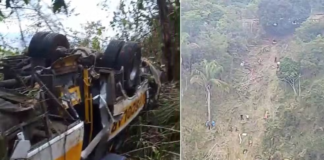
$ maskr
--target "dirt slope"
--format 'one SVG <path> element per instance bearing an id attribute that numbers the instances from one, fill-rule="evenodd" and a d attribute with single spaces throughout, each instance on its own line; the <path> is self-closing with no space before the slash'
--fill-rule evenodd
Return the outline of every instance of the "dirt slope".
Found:
<path id="1" fill-rule="evenodd" d="M 242 75 L 242 79 L 240 84 L 237 88 L 238 92 L 240 98 L 234 98 L 221 104 L 215 104 L 212 96 L 212 116 L 216 121 L 216 128 L 213 130 L 207 130 L 204 126 L 206 119 L 205 111 L 207 110 L 205 96 L 196 96 L 205 93 L 199 93 L 195 90 L 191 91 L 193 93 L 186 93 L 181 103 L 182 108 L 181 113 L 182 119 L 181 124 L 182 130 L 182 151 L 183 159 L 188 159 L 225 160 L 255 160 L 262 155 L 263 139 L 266 128 L 265 124 L 272 121 L 277 110 L 276 96 L 280 91 L 278 87 L 278 80 L 276 74 L 276 65 L 274 61 L 280 54 L 281 47 L 278 45 L 266 44 L 268 45 L 260 45 L 252 48 L 245 60 L 246 65 L 238 70 L 236 74 Z M 267 120 L 264 117 L 267 110 L 270 116 Z M 240 115 L 244 115 L 244 120 L 240 120 Z M 246 132 L 246 137 L 241 134 Z M 244 155 L 243 150 L 248 150 Z M 249 120 L 245 119 L 248 114 Z"/>
<path id="2" fill-rule="evenodd" d="M 271 45 L 266 45 L 264 46 L 258 46 L 251 51 L 246 59 L 246 63 L 245 67 L 242 67 L 242 72 L 247 73 L 240 87 L 241 90 L 242 98 L 236 101 L 229 102 L 228 105 L 221 107 L 219 112 L 231 117 L 227 125 L 224 126 L 220 125 L 216 128 L 220 134 L 219 138 L 217 135 L 218 142 L 222 141 L 226 144 L 221 148 L 215 147 L 212 152 L 218 152 L 223 149 L 227 151 L 226 159 L 231 160 L 248 160 L 255 159 L 258 155 L 262 155 L 262 141 L 265 131 L 265 124 L 272 119 L 276 111 L 276 107 L 273 101 L 277 92 L 278 81 L 276 75 L 276 65 L 274 61 L 278 53 L 277 46 Z M 216 115 L 217 117 L 217 122 L 223 122 L 220 124 L 227 124 L 223 121 L 225 117 Z M 224 108 L 231 108 L 230 114 L 223 111 L 221 110 Z M 271 117 L 265 120 L 265 113 L 268 111 Z M 216 153 L 211 156 L 211 159 L 216 159 Z M 241 120 L 240 115 L 244 115 L 244 121 Z M 248 151 L 244 154 L 244 150 Z M 248 115 L 248 120 L 245 116 Z M 245 137 L 243 133 L 247 134 Z"/>

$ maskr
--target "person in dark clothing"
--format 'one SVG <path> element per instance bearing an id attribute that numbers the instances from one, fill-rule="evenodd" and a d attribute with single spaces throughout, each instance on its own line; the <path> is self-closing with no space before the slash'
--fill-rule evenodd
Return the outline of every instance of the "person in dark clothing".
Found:
<path id="1" fill-rule="evenodd" d="M 205 124 L 208 129 L 212 128 L 211 127 L 211 125 L 209 121 L 207 121 L 206 124 Z"/>
<path id="2" fill-rule="evenodd" d="M 272 44 L 276 44 L 278 42 L 274 39 L 272 42 Z"/>

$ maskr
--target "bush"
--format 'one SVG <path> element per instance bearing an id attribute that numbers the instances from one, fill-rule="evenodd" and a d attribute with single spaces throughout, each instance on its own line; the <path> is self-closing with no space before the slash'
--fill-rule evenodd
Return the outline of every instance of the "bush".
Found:
<path id="1" fill-rule="evenodd" d="M 306 43 L 311 41 L 315 39 L 318 35 L 322 35 L 323 31 L 324 23 L 322 22 L 305 21 L 297 30 L 296 28 L 296 36 L 301 40 Z"/>

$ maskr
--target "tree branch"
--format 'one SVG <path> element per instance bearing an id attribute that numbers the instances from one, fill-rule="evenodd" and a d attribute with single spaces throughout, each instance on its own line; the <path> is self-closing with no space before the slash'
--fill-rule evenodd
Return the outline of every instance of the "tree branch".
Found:
<path id="1" fill-rule="evenodd" d="M 13 9 L 15 10 L 16 17 L 17 15 L 19 29 L 20 33 L 20 37 L 22 37 L 20 39 L 24 48 L 28 47 L 27 46 L 25 39 L 24 33 L 22 27 L 21 23 L 21 19 L 19 13 L 17 9 Z"/>

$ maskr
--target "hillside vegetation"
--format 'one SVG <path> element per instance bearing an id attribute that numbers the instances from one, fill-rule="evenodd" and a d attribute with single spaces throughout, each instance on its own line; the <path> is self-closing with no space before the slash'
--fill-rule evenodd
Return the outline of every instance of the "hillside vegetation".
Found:
<path id="1" fill-rule="evenodd" d="M 217 2 L 208 0 L 199 1 L 185 0 L 182 4 L 182 29 L 181 38 L 183 67 L 181 75 L 182 79 L 182 154 L 183 159 L 194 160 L 208 159 L 213 160 L 280 160 L 284 159 L 293 160 L 324 160 L 324 131 L 323 100 L 324 78 L 323 74 L 324 58 L 324 28 L 323 3 L 319 1 L 293 0 L 241 0 L 221 1 Z M 209 119 L 217 124 L 209 130 L 205 124 Z M 280 62 L 278 69 L 275 60 Z"/>
<path id="2" fill-rule="evenodd" d="M 152 106 L 152 110 L 143 112 L 122 134 L 114 138 L 110 149 L 114 152 L 125 155 L 129 158 L 140 159 L 180 159 L 180 102 L 179 98 L 180 62 L 180 53 L 179 46 L 180 36 L 179 32 L 180 28 L 180 4 L 179 0 L 171 1 L 161 0 L 157 1 L 143 0 L 121 0 L 117 1 L 101 0 L 95 2 L 89 1 L 53 0 L 51 1 L 41 0 L 8 0 L 4 1 L 0 1 L 0 25 L 9 27 L 13 24 L 19 27 L 19 31 L 14 39 L 9 37 L 7 32 L 0 31 L 0 58 L 10 55 L 16 55 L 21 54 L 26 51 L 30 39 L 36 32 L 47 31 L 64 34 L 69 40 L 71 47 L 86 47 L 97 51 L 104 52 L 110 40 L 114 39 L 138 42 L 142 47 L 142 56 L 151 60 L 154 65 L 163 72 L 162 80 L 164 80 L 162 86 L 159 101 Z M 74 20 L 81 15 L 76 10 L 81 6 L 87 6 L 88 12 L 98 13 L 102 17 L 107 17 L 97 21 L 93 20 L 79 24 L 75 24 L 75 27 L 69 27 L 65 22 Z M 87 3 L 90 6 L 98 6 L 94 9 L 88 9 Z M 88 15 L 84 16 L 80 18 L 89 18 Z"/>

